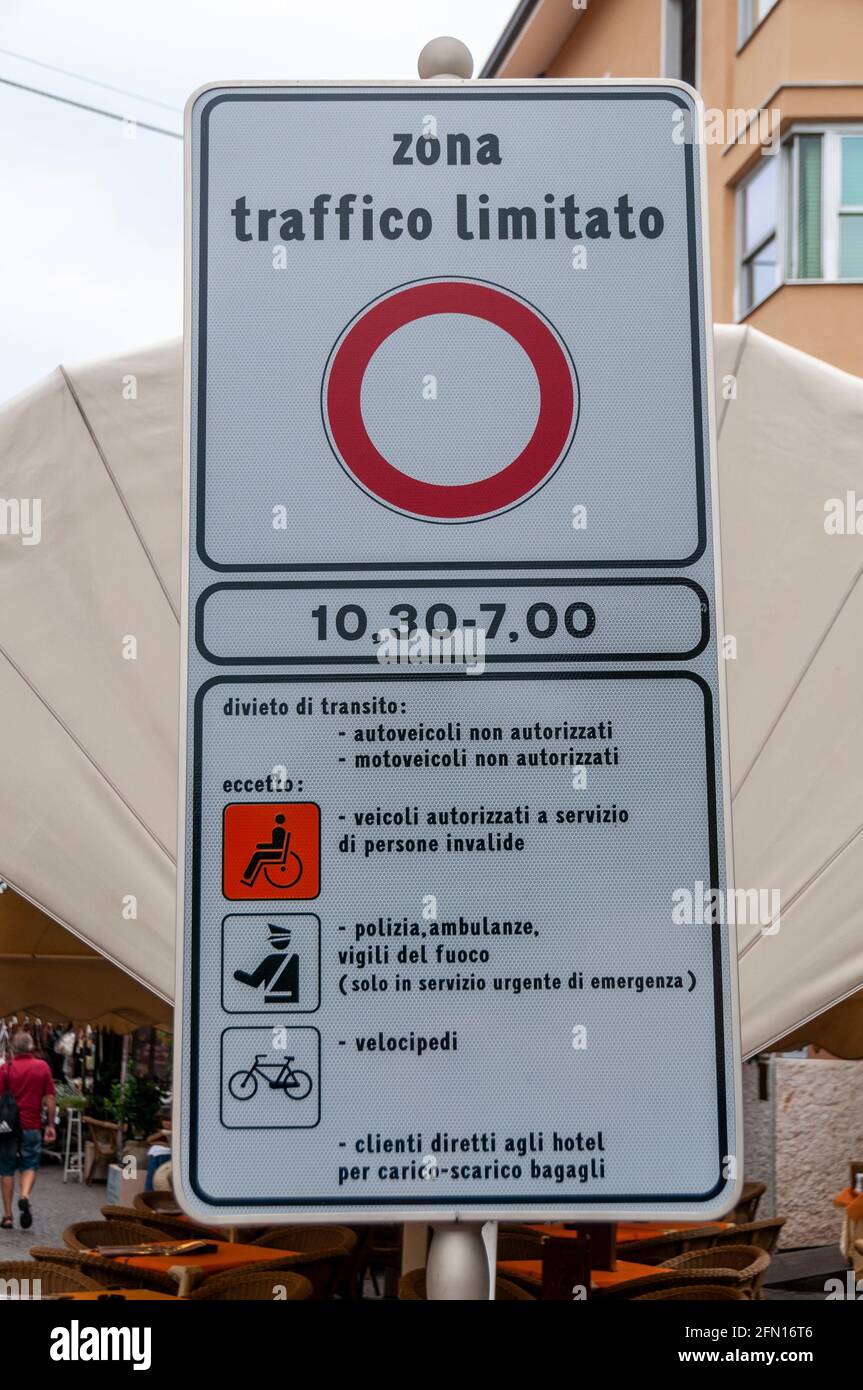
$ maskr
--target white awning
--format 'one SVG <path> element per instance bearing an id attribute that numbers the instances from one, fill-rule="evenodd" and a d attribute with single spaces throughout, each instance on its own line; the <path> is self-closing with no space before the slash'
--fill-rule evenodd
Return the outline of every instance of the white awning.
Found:
<path id="1" fill-rule="evenodd" d="M 734 846 L 737 884 L 746 888 L 780 889 L 782 918 L 776 935 L 740 928 L 740 972 L 744 1051 L 752 1054 L 840 1002 L 863 984 L 863 618 L 863 536 L 827 534 L 824 504 L 852 492 L 863 500 L 863 381 L 750 329 L 718 327 L 715 332 L 719 407 L 720 491 L 726 630 L 737 638 L 737 658 L 728 662 Z M 722 400 L 724 378 L 736 377 L 736 399 Z"/>
<path id="2" fill-rule="evenodd" d="M 176 343 L 78 370 L 60 370 L 0 410 L 0 455 L 3 498 L 41 501 L 41 539 L 37 545 L 9 535 L 0 539 L 0 874 L 43 910 L 159 994 L 172 997 L 173 963 L 179 638 L 181 351 Z"/>

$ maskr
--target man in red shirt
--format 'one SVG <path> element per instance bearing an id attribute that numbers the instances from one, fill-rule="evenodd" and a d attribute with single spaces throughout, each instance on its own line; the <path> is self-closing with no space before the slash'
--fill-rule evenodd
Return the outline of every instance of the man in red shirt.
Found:
<path id="1" fill-rule="evenodd" d="M 0 1139 L 0 1184 L 2 1188 L 3 1208 L 2 1229 L 11 1229 L 15 1174 L 20 1173 L 19 1205 L 21 1229 L 30 1229 L 33 1220 L 29 1197 L 36 1179 L 40 1159 L 42 1135 L 42 1102 L 46 1100 L 47 1116 L 45 1138 L 49 1143 L 56 1137 L 55 1122 L 55 1088 L 49 1065 L 33 1055 L 34 1045 L 31 1035 L 21 1029 L 12 1036 L 12 1058 L 0 1071 L 0 1091 L 10 1091 L 17 1104 L 20 1123 L 19 1134 Z"/>

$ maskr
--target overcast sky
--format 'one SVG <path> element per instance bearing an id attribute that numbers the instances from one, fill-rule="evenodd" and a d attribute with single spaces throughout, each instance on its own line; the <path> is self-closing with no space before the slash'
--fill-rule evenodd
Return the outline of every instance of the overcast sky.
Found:
<path id="1" fill-rule="evenodd" d="M 182 321 L 182 142 L 138 128 L 134 141 L 124 138 L 122 124 L 0 84 L 0 182 L 5 212 L 0 221 L 0 295 L 3 329 L 0 339 L 0 401 L 9 398 L 58 364 L 101 357 L 180 334 Z M 414 78 L 419 48 L 435 34 L 454 33 L 470 46 L 478 70 L 514 7 L 514 0 L 244 0 L 147 0 L 143 5 L 114 0 L 1 0 L 0 25 L 0 77 L 180 132 L 182 107 L 191 91 L 211 80 L 250 78 Z M 70 72 L 152 99 L 146 102 L 75 79 Z M 66 71 L 48 70 L 10 55 L 10 51 Z"/>

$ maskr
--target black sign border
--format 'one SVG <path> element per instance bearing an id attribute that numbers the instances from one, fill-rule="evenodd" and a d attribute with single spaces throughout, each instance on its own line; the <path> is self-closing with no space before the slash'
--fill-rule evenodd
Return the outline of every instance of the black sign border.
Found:
<path id="1" fill-rule="evenodd" d="M 708 595 L 700 585 L 686 577 L 649 577 L 545 578 L 517 579 L 491 576 L 481 579 L 458 579 L 451 585 L 444 578 L 420 579 L 406 576 L 401 579 L 348 580 L 224 581 L 210 586 L 199 595 L 195 608 L 194 633 L 198 654 L 211 665 L 224 667 L 275 666 L 371 666 L 379 664 L 375 656 L 326 655 L 281 657 L 271 656 L 217 656 L 207 648 L 205 640 L 204 611 L 208 597 L 222 590 L 250 591 L 255 590 L 341 590 L 352 593 L 386 588 L 397 589 L 401 583 L 412 588 L 457 590 L 547 587 L 555 588 L 616 587 L 685 587 L 694 592 L 700 608 L 701 630 L 698 643 L 690 651 L 621 653 L 502 653 L 483 658 L 488 663 L 591 662 L 643 662 L 694 659 L 706 649 L 710 635 L 710 612 Z"/>
<path id="2" fill-rule="evenodd" d="M 222 919 L 220 935 L 221 951 L 221 970 L 222 974 L 220 999 L 222 1011 L 226 1014 L 238 1017 L 255 1017 L 272 1018 L 281 1015 L 285 1017 L 311 1017 L 321 1009 L 322 928 L 320 918 L 316 912 L 291 912 L 282 907 L 279 911 L 269 913 L 257 911 L 252 912 L 230 911 Z M 318 960 L 317 995 L 318 1002 L 313 1009 L 301 1009 L 290 1006 L 271 1006 L 259 1008 L 232 1009 L 225 1004 L 225 987 L 226 925 L 234 917 L 259 917 L 264 922 L 279 916 L 300 916 L 313 918 L 316 924 Z"/>
<path id="3" fill-rule="evenodd" d="M 690 333 L 696 487 L 697 545 L 691 554 L 683 559 L 526 561 L 522 560 L 391 562 L 296 564 L 227 564 L 211 559 L 206 550 L 206 443 L 208 259 L 208 188 L 210 117 L 214 109 L 223 102 L 249 101 L 429 101 L 429 89 L 393 87 L 375 92 L 362 89 L 286 91 L 256 91 L 252 89 L 222 92 L 207 101 L 200 115 L 200 165 L 197 189 L 199 196 L 197 342 L 195 409 L 196 437 L 195 462 L 195 544 L 199 559 L 207 568 L 224 573 L 269 572 L 281 573 L 374 572 L 428 572 L 438 570 L 535 571 L 593 569 L 681 569 L 696 563 L 706 551 L 707 539 L 705 429 L 700 321 L 700 286 L 697 245 L 694 158 L 691 140 L 684 140 L 690 320 Z M 672 89 L 610 91 L 528 86 L 493 90 L 489 88 L 434 89 L 434 102 L 455 101 L 567 100 L 572 101 L 664 101 L 690 112 L 690 104 Z"/>
<path id="4" fill-rule="evenodd" d="M 200 1182 L 198 1142 L 200 1093 L 199 1074 L 201 860 L 202 806 L 201 761 L 204 696 L 214 687 L 248 684 L 321 684 L 369 682 L 535 680 L 535 671 L 514 671 L 469 675 L 463 672 L 426 673 L 413 676 L 384 673 L 280 674 L 210 678 L 197 689 L 194 707 L 192 787 L 192 879 L 189 1024 L 190 1042 L 188 1135 L 190 1188 L 205 1206 L 216 1208 L 348 1208 L 359 1210 L 444 1207 L 481 1210 L 501 1207 L 575 1210 L 592 1206 L 703 1204 L 721 1193 L 730 1180 L 722 1173 L 728 1156 L 727 1078 L 721 934 L 725 927 L 715 923 L 712 929 L 712 951 L 718 1135 L 718 1180 L 710 1191 L 694 1194 L 617 1194 L 553 1196 L 457 1196 L 413 1198 L 409 1196 L 377 1198 L 354 1196 L 336 1197 L 213 1198 L 205 1192 Z M 700 675 L 686 670 L 594 672 L 543 671 L 543 680 L 690 680 L 701 690 L 704 701 L 708 840 L 711 890 L 719 889 L 719 855 L 713 697 L 709 684 Z"/>
<path id="5" fill-rule="evenodd" d="M 220 1124 L 227 1132 L 256 1132 L 261 1131 L 294 1133 L 317 1128 L 321 1122 L 321 1069 L 322 1041 L 319 1028 L 314 1024 L 303 1023 L 295 1025 L 286 1022 L 282 1025 L 289 1029 L 293 1027 L 297 1031 L 313 1032 L 317 1039 L 318 1084 L 317 1097 L 317 1117 L 313 1125 L 265 1125 L 261 1124 L 235 1125 L 228 1124 L 224 1117 L 224 1092 L 222 1088 L 225 1074 L 225 1040 L 228 1033 L 258 1031 L 272 1035 L 274 1024 L 248 1023 L 244 1024 L 231 1024 L 223 1028 L 220 1037 L 219 1049 L 220 1055 Z M 282 1017 L 288 1019 L 289 1014 Z"/>

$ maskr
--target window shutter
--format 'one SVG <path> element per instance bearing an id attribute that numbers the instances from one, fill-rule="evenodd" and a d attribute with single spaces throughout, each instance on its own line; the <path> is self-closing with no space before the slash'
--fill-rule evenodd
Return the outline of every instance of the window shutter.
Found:
<path id="1" fill-rule="evenodd" d="M 797 279 L 822 278 L 822 138 L 818 135 L 803 135 L 798 138 L 798 216 L 797 220 L 798 242 Z"/>
<path id="2" fill-rule="evenodd" d="M 841 143 L 841 189 L 840 200 L 843 210 L 840 214 L 840 259 L 839 276 L 844 279 L 863 279 L 863 136 L 843 136 Z M 852 212 L 850 208 L 860 209 Z"/>

